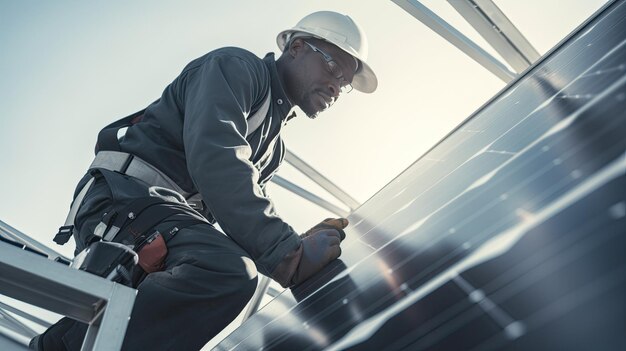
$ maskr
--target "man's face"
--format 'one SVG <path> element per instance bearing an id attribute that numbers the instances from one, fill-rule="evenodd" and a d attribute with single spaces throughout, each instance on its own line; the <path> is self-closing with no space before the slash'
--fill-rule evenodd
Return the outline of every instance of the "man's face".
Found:
<path id="1" fill-rule="evenodd" d="M 315 118 L 318 114 L 331 106 L 339 97 L 342 87 L 350 89 L 349 85 L 352 81 L 357 65 L 353 57 L 332 44 L 320 40 L 309 38 L 299 38 L 294 40 L 294 45 L 297 52 L 294 62 L 296 63 L 294 80 L 289 88 L 296 105 L 311 118 Z"/>

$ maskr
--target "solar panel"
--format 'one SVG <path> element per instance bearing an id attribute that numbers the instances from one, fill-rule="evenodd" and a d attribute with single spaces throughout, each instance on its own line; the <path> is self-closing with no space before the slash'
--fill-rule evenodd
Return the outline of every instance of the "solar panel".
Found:
<path id="1" fill-rule="evenodd" d="M 438 350 L 549 349 L 572 350 L 622 349 L 626 342 L 626 30 L 626 1 L 616 1 L 607 6 L 443 140 L 358 209 L 351 216 L 341 258 L 301 286 L 282 293 L 218 345 L 216 350 L 321 350 Z"/>

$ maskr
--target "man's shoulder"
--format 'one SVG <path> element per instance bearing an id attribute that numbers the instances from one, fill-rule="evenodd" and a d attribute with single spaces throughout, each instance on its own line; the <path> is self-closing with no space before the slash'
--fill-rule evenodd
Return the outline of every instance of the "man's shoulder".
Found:
<path id="1" fill-rule="evenodd" d="M 253 53 L 245 49 L 238 47 L 222 47 L 212 51 L 207 54 L 209 56 L 231 56 L 253 61 L 262 61 L 262 59 L 257 56 Z"/>
<path id="2" fill-rule="evenodd" d="M 207 60 L 210 60 L 218 58 L 223 59 L 229 60 L 229 59 L 242 61 L 258 69 L 264 69 L 265 65 L 262 59 L 257 56 L 253 53 L 245 49 L 237 47 L 224 47 L 222 48 L 216 49 L 210 52 L 203 57 Z"/>
<path id="3" fill-rule="evenodd" d="M 263 60 L 251 52 L 245 49 L 237 47 L 223 47 L 214 50 L 192 61 L 186 66 L 183 72 L 191 70 L 207 64 L 212 64 L 216 63 L 220 66 L 224 67 L 224 63 L 229 67 L 231 63 L 234 69 L 238 66 L 244 66 L 254 71 L 266 73 L 267 68 Z"/>

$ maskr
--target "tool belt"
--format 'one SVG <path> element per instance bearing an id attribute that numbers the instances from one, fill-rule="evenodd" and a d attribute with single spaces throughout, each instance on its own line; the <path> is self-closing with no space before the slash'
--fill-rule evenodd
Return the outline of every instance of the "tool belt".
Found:
<path id="1" fill-rule="evenodd" d="M 102 240 L 121 243 L 133 249 L 139 256 L 139 264 L 146 273 L 162 270 L 167 251 L 166 243 L 182 229 L 195 224 L 208 223 L 206 219 L 186 205 L 169 201 L 158 197 L 144 197 L 133 201 L 127 206 L 118 211 L 112 211 L 104 215 L 101 222 L 95 228 L 94 235 Z M 172 224 L 168 226 L 159 225 L 166 220 L 171 220 Z M 158 225 L 160 229 L 155 229 Z"/>
<path id="2" fill-rule="evenodd" d="M 96 170 L 101 169 L 113 171 L 133 177 L 153 186 L 149 190 L 161 190 L 179 201 L 171 201 L 161 196 L 147 196 L 138 198 L 122 209 L 105 213 L 100 223 L 95 227 L 92 242 L 100 240 L 117 242 L 126 245 L 135 251 L 139 257 L 139 264 L 146 273 L 162 270 L 167 252 L 166 243 L 182 229 L 195 224 L 204 223 L 211 224 L 208 220 L 199 213 L 187 202 L 186 198 L 191 199 L 196 207 L 203 203 L 198 194 L 191 194 L 184 191 L 168 177 L 156 168 L 139 158 L 126 153 L 114 151 L 99 151 L 89 170 Z M 92 177 L 82 188 L 74 200 L 65 223 L 54 237 L 56 243 L 62 245 L 66 243 L 74 233 L 74 220 L 84 197 L 96 178 Z M 170 226 L 159 225 L 167 220 Z"/>

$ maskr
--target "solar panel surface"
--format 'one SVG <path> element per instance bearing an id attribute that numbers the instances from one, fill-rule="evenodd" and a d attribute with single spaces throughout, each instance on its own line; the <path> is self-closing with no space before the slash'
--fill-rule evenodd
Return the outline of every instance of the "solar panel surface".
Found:
<path id="1" fill-rule="evenodd" d="M 626 2 L 615 0 L 527 72 L 490 101 L 440 143 L 359 208 L 351 216 L 341 259 L 301 286 L 285 291 L 218 345 L 217 350 L 475 350 L 510 349 L 618 350 L 625 344 L 626 240 Z"/>

